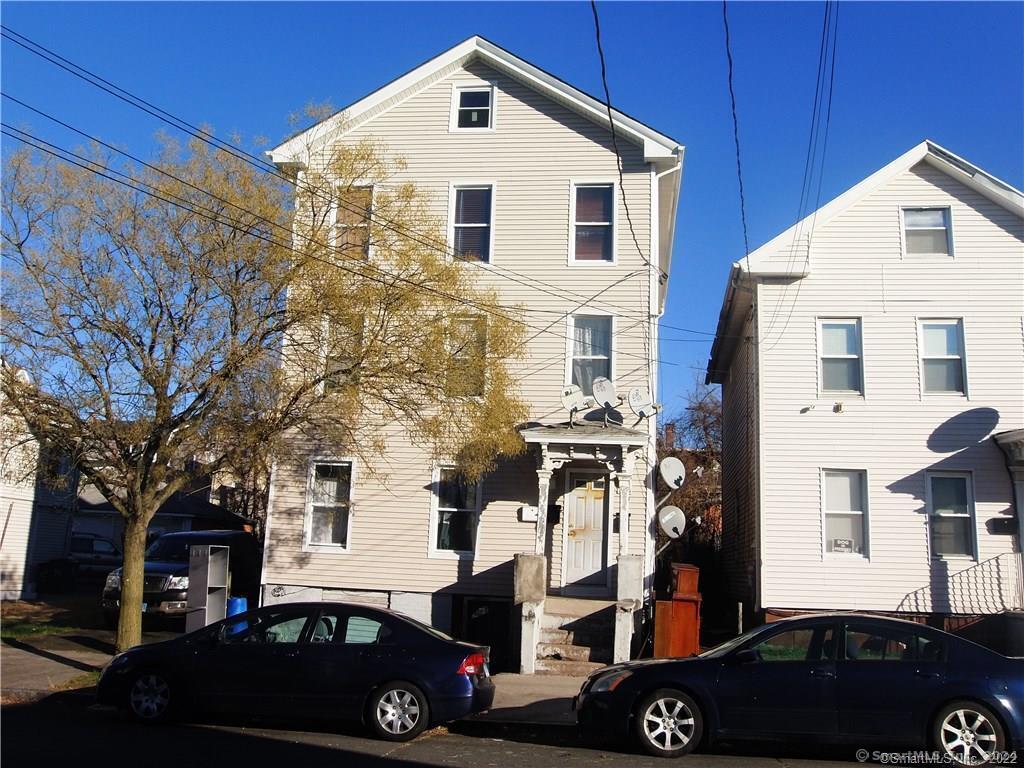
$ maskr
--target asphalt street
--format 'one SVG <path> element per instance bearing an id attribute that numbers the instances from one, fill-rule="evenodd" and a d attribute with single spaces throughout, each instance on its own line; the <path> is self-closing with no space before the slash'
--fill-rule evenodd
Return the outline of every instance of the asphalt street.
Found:
<path id="1" fill-rule="evenodd" d="M 278 721 L 212 721 L 155 726 L 141 725 L 116 712 L 94 706 L 87 693 L 57 694 L 34 704 L 6 706 L 0 710 L 0 761 L 5 766 L 145 766 L 149 768 L 224 768 L 228 766 L 274 766 L 278 768 L 316 768 L 327 765 L 378 768 L 416 768 L 420 766 L 464 766 L 468 768 L 507 768 L 609 766 L 667 766 L 673 763 L 614 748 L 600 748 L 579 742 L 573 729 L 562 726 L 529 727 L 466 722 L 432 730 L 410 743 L 396 744 L 369 739 L 356 727 Z M 782 766 L 801 768 L 856 765 L 852 749 L 750 745 L 741 747 L 727 745 L 685 758 L 679 768 L 763 768 Z"/>

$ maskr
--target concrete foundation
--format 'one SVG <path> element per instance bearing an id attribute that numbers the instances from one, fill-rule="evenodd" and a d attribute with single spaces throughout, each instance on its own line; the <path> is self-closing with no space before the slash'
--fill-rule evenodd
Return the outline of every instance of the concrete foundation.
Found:
<path id="1" fill-rule="evenodd" d="M 643 555 L 619 555 L 618 560 L 617 599 L 615 615 L 613 660 L 617 663 L 630 660 L 635 619 L 634 614 L 643 607 Z"/>

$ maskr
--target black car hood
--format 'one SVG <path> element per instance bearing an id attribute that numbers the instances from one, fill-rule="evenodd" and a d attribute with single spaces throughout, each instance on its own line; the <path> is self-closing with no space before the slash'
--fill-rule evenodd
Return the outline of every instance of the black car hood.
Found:
<path id="1" fill-rule="evenodd" d="M 145 574 L 173 575 L 188 575 L 189 569 L 189 563 L 180 561 L 146 561 L 144 564 L 144 570 Z"/>
<path id="2" fill-rule="evenodd" d="M 671 663 L 682 663 L 699 661 L 699 657 L 695 656 L 687 657 L 647 659 L 638 660 L 613 664 L 596 671 L 592 676 L 599 675 L 622 670 L 629 670 L 629 671 Z"/>

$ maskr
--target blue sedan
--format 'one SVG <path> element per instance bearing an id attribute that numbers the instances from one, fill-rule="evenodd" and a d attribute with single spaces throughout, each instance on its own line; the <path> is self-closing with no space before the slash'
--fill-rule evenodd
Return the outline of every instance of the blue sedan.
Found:
<path id="1" fill-rule="evenodd" d="M 439 631 L 400 614 L 364 606 L 336 603 L 288 603 L 252 610 L 166 642 L 136 647 L 113 658 L 101 675 L 98 686 L 99 703 L 125 708 L 140 721 L 154 722 L 199 711 L 300 715 L 314 718 L 363 721 L 377 737 L 395 742 L 412 739 L 426 728 L 490 708 L 495 690 L 488 671 L 489 649 L 456 641 Z"/>
<path id="2" fill-rule="evenodd" d="M 638 661 L 599 669 L 586 680 L 574 702 L 580 727 L 594 735 L 633 736 L 647 753 L 665 757 L 684 756 L 703 742 L 730 739 L 792 739 L 843 742 L 861 745 L 894 744 L 940 749 L 954 764 L 977 766 L 1024 745 L 1024 660 L 1009 658 L 942 631 L 908 621 L 857 614 L 825 614 L 784 620 L 757 628 L 697 657 Z"/>

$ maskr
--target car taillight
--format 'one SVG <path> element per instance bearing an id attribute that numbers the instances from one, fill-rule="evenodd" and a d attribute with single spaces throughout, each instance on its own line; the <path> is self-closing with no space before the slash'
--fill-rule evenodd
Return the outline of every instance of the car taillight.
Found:
<path id="1" fill-rule="evenodd" d="M 486 660 L 482 653 L 475 653 L 466 657 L 458 669 L 457 674 L 474 675 L 478 675 L 483 673 Z"/>

